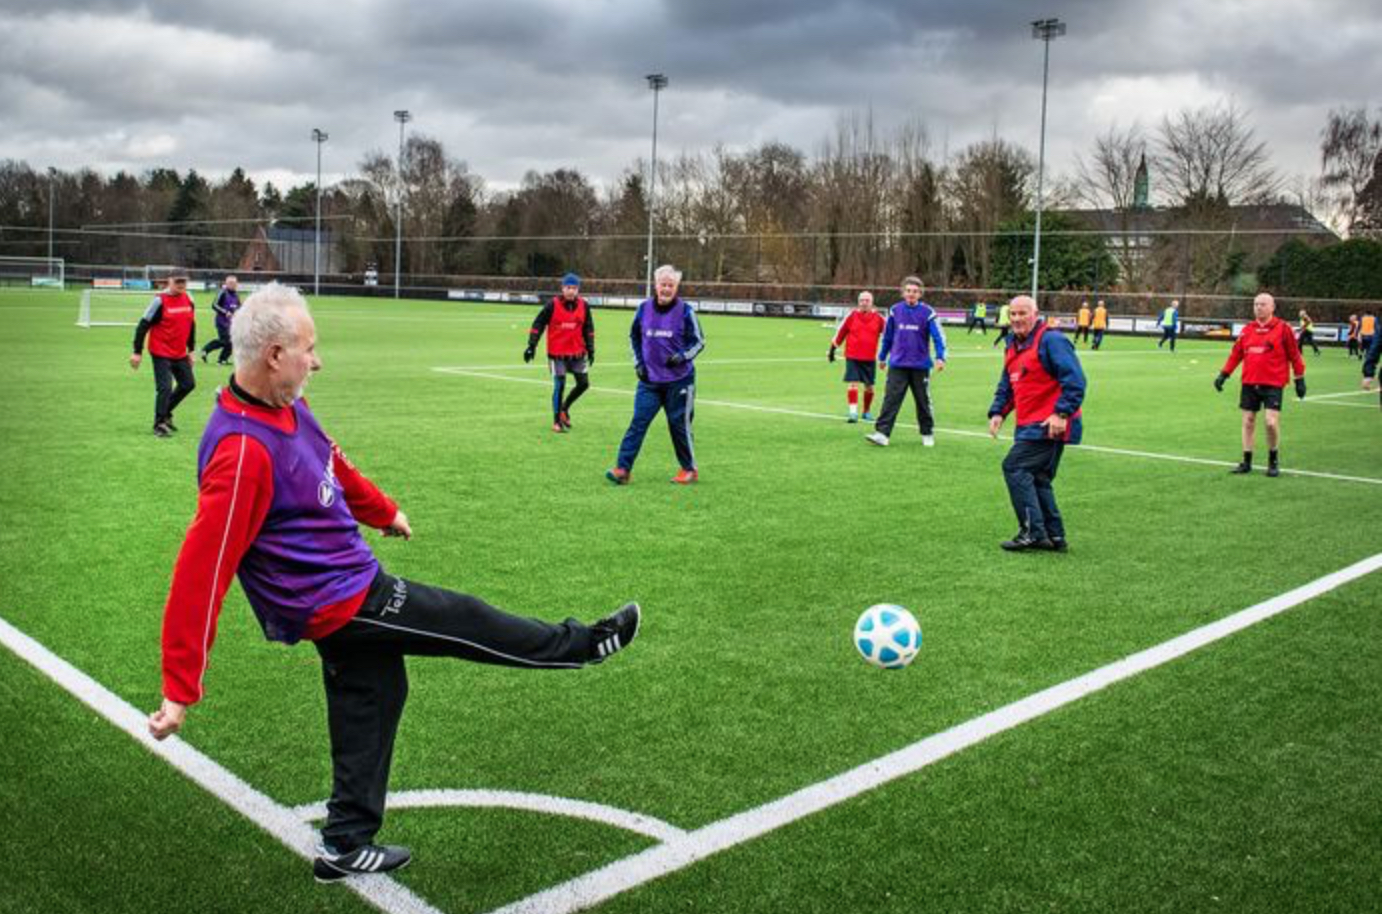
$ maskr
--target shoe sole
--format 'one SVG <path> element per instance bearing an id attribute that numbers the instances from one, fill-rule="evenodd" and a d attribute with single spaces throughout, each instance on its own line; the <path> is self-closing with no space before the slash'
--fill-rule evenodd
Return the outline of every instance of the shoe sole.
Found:
<path id="1" fill-rule="evenodd" d="M 396 872 L 407 867 L 412 862 L 410 857 L 398 865 L 387 870 L 367 872 L 339 871 L 340 875 L 335 875 L 328 877 L 322 877 L 316 873 L 315 866 L 316 861 L 326 862 L 321 858 L 315 858 L 313 876 L 316 882 L 320 884 L 336 884 L 357 876 L 366 876 L 383 875 Z M 328 862 L 326 866 L 332 866 Z"/>

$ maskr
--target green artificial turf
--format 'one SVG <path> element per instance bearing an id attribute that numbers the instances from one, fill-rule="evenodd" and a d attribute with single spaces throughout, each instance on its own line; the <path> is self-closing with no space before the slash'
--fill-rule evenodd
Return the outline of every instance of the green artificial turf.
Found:
<path id="1" fill-rule="evenodd" d="M 1375 554 L 1382 484 L 1314 477 L 1231 477 L 1219 466 L 1071 448 L 1056 484 L 1072 545 L 1069 555 L 1005 555 L 996 546 L 1016 528 L 998 467 L 1007 445 L 980 434 L 1001 362 L 987 340 L 952 327 L 950 367 L 933 381 L 939 446 L 923 450 L 907 405 L 887 450 L 865 444 L 866 425 L 845 425 L 842 366 L 824 361 L 830 328 L 816 321 L 705 316 L 695 429 L 701 484 L 669 486 L 676 466 L 664 425 L 655 423 L 627 488 L 604 481 L 632 409 L 626 311 L 596 311 L 599 356 L 569 436 L 552 434 L 547 372 L 521 362 L 530 307 L 335 298 L 314 302 L 324 368 L 308 388 L 314 412 L 353 460 L 409 513 L 412 542 L 367 537 L 390 572 L 468 592 L 527 616 L 597 618 L 630 598 L 645 606 L 645 629 L 635 648 L 598 669 L 548 674 L 417 659 L 394 766 L 394 789 L 494 788 L 608 803 L 693 829 L 778 797 Z M 1356 910 L 1376 896 L 1380 734 L 1368 713 L 1377 706 L 1379 576 L 1375 574 L 1252 630 L 868 794 L 614 900 L 612 910 Z M 197 436 L 225 370 L 202 366 L 173 440 L 152 437 L 152 376 L 128 368 L 130 328 L 75 329 L 76 294 L 0 293 L 0 616 L 141 709 L 159 701 L 159 626 L 170 570 L 194 507 Z M 354 894 L 312 885 L 304 863 L 9 655 L 0 651 L 0 791 L 28 855 L 0 855 L 0 910 L 340 910 L 361 908 Z M 331 778 L 316 652 L 264 642 L 237 586 L 231 589 L 206 681 L 207 699 L 189 713 L 185 739 L 279 803 L 323 801 Z M 514 811 L 453 809 L 393 812 L 380 839 L 411 842 L 419 860 L 399 878 L 446 911 L 485 911 L 649 846 L 649 839 L 590 823 Z M 1089 379 L 1086 445 L 1227 462 L 1239 457 L 1237 394 L 1211 388 L 1227 344 L 1185 341 L 1174 356 L 1147 339 L 1109 338 L 1102 353 L 1081 352 Z M 1375 396 L 1355 396 L 1359 364 L 1331 348 L 1309 360 L 1310 395 L 1350 394 L 1284 407 L 1285 467 L 1382 480 L 1382 421 Z M 858 612 L 881 601 L 916 611 L 926 642 L 910 670 L 883 674 L 860 661 L 849 639 Z M 160 865 L 175 866 L 176 892 L 154 893 Z M 471 366 L 487 377 L 434 370 Z"/>

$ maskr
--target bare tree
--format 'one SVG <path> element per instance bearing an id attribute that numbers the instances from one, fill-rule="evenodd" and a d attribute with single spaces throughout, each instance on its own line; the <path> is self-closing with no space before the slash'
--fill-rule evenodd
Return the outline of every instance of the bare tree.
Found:
<path id="1" fill-rule="evenodd" d="M 960 243 L 970 281 L 977 286 L 987 286 L 993 274 L 992 262 L 995 234 L 1003 223 L 1019 215 L 1028 207 L 1030 185 L 1035 175 L 1035 164 L 1030 153 L 1021 147 L 995 137 L 966 147 L 957 157 L 949 184 L 950 201 L 955 213 L 955 226 L 964 231 Z"/>
<path id="2" fill-rule="evenodd" d="M 1155 164 L 1157 173 L 1167 182 L 1167 195 L 1173 204 L 1193 209 L 1203 204 L 1231 205 L 1268 202 L 1279 194 L 1282 181 L 1271 165 L 1266 142 L 1258 140 L 1245 112 L 1231 101 L 1195 109 L 1186 109 L 1163 118 L 1156 140 Z"/>
<path id="3" fill-rule="evenodd" d="M 1146 152 L 1147 142 L 1145 133 L 1139 124 L 1135 123 L 1126 129 L 1121 129 L 1115 124 L 1110 126 L 1107 132 L 1095 138 L 1093 150 L 1088 157 L 1076 154 L 1076 190 L 1080 200 L 1095 209 L 1132 210 L 1135 201 L 1137 172 Z"/>
<path id="4" fill-rule="evenodd" d="M 1360 216 L 1364 189 L 1376 171 L 1382 152 L 1382 119 L 1371 120 L 1364 107 L 1331 110 L 1321 134 L 1321 180 L 1323 188 L 1331 194 L 1333 204 L 1342 215 L 1343 227 L 1351 234 Z"/>

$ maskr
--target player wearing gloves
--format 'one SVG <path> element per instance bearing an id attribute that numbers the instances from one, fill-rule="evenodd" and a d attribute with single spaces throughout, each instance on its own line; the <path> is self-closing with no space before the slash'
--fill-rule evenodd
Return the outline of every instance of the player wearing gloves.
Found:
<path id="1" fill-rule="evenodd" d="M 546 329 L 548 362 L 553 379 L 552 406 L 554 418 L 552 431 L 560 433 L 571 429 L 570 409 L 589 387 L 588 370 L 595 358 L 593 319 L 588 304 L 579 295 L 580 277 L 574 273 L 568 273 L 562 278 L 560 295 L 555 297 L 542 308 L 531 326 L 528 344 L 523 354 L 525 364 L 533 360 L 539 340 Z M 576 378 L 575 388 L 563 399 L 568 372 Z"/>
<path id="2" fill-rule="evenodd" d="M 859 293 L 857 307 L 842 322 L 832 340 L 827 359 L 833 363 L 836 359 L 838 346 L 844 345 L 846 361 L 844 380 L 847 384 L 848 423 L 856 423 L 859 418 L 859 386 L 864 386 L 863 417 L 867 422 L 873 418 L 870 412 L 873 400 L 879 340 L 884 328 L 884 318 L 876 311 L 872 293 L 866 291 Z"/>
<path id="3" fill-rule="evenodd" d="M 631 326 L 630 337 L 635 369 L 638 378 L 633 417 L 619 448 L 616 466 L 606 471 L 606 478 L 618 485 L 626 485 L 648 429 L 658 412 L 664 410 L 680 470 L 671 481 L 685 486 L 699 481 L 691 424 L 694 416 L 695 373 L 694 360 L 704 348 L 704 339 L 694 309 L 677 294 L 682 274 L 669 264 L 656 269 L 654 276 L 655 296 L 640 303 Z"/>
<path id="4" fill-rule="evenodd" d="M 1241 362 L 1243 366 L 1240 405 L 1242 412 L 1242 461 L 1230 471 L 1235 474 L 1252 473 L 1257 411 L 1265 410 L 1269 456 L 1268 477 L 1279 477 L 1280 412 L 1283 400 L 1282 393 L 1292 371 L 1295 375 L 1294 388 L 1299 399 L 1306 397 L 1305 364 L 1290 325 L 1274 316 L 1275 304 L 1273 296 L 1265 292 L 1257 294 L 1253 304 L 1255 320 L 1244 328 L 1214 383 L 1215 389 L 1222 393 L 1226 381 Z"/>

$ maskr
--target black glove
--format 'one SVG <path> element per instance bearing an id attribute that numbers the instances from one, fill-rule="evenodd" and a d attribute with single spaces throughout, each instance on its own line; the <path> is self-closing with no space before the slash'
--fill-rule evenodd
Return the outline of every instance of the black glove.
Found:
<path id="1" fill-rule="evenodd" d="M 587 360 L 588 364 L 593 365 L 595 358 L 595 353 L 592 347 L 587 351 Z"/>
<path id="2" fill-rule="evenodd" d="M 1216 391 L 1221 392 L 1223 391 L 1225 383 L 1229 377 L 1226 373 L 1220 372 L 1216 377 L 1213 383 Z"/>
<path id="3" fill-rule="evenodd" d="M 524 363 L 531 363 L 535 356 L 535 347 L 530 346 L 525 349 L 523 356 Z"/>
<path id="4" fill-rule="evenodd" d="M 829 347 L 828 360 L 831 364 L 836 361 L 836 346 L 832 345 Z"/>
<path id="5" fill-rule="evenodd" d="M 637 363 L 635 367 L 636 374 L 639 380 L 645 382 L 649 380 L 646 368 L 642 363 Z"/>
<path id="6" fill-rule="evenodd" d="M 678 367 L 686 363 L 685 355 L 679 352 L 671 355 L 666 362 L 667 367 L 672 368 Z"/>
<path id="7" fill-rule="evenodd" d="M 1297 377 L 1294 381 L 1295 392 L 1298 398 L 1303 400 L 1306 396 L 1306 383 L 1304 377 Z"/>

